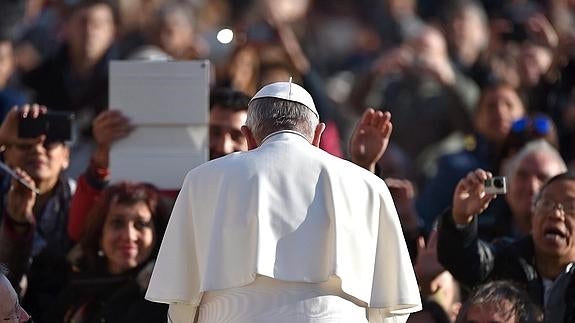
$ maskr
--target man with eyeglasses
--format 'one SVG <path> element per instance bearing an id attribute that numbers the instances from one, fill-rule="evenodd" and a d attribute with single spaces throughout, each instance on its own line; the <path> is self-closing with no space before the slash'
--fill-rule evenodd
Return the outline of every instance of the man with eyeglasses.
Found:
<path id="1" fill-rule="evenodd" d="M 17 295 L 14 289 L 6 277 L 8 270 L 0 263 L 0 322 L 6 323 L 23 322 L 28 322 L 31 318 L 25 310 L 19 304 Z"/>
<path id="2" fill-rule="evenodd" d="M 469 173 L 459 182 L 454 193 L 452 209 L 442 215 L 438 232 L 438 256 L 441 263 L 462 283 L 471 287 L 487 281 L 503 279 L 517 282 L 525 287 L 531 299 L 545 309 L 545 322 L 575 322 L 575 267 L 575 173 L 562 173 L 549 179 L 535 196 L 532 204 L 531 233 L 525 237 L 514 241 L 501 239 L 489 244 L 477 239 L 477 218 L 496 196 L 484 192 L 484 181 L 493 175 L 481 169 Z"/>

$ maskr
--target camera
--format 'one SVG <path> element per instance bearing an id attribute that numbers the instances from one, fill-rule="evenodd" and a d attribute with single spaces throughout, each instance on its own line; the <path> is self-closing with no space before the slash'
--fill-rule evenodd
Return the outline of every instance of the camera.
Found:
<path id="1" fill-rule="evenodd" d="M 42 135 L 46 135 L 46 141 L 52 142 L 57 141 L 64 142 L 73 140 L 72 139 L 74 114 L 69 112 L 49 111 L 47 113 L 39 115 L 37 118 L 20 118 L 18 126 L 18 137 L 23 138 L 34 138 Z"/>
<path id="2" fill-rule="evenodd" d="M 506 194 L 507 190 L 506 179 L 504 176 L 497 176 L 499 177 L 495 177 L 485 180 L 484 183 L 485 193 L 490 194 Z"/>

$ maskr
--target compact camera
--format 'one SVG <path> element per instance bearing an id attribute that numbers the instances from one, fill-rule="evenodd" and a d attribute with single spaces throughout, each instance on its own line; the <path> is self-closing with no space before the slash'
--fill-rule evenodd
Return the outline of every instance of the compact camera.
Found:
<path id="1" fill-rule="evenodd" d="M 498 176 L 485 180 L 484 183 L 485 193 L 490 194 L 506 194 L 507 190 L 506 179 L 504 176 Z"/>

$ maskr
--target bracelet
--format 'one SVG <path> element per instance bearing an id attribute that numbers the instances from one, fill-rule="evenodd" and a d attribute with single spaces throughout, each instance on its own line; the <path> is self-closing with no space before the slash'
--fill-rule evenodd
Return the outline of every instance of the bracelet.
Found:
<path id="1" fill-rule="evenodd" d="M 89 168 L 91 173 L 99 180 L 104 180 L 109 176 L 110 172 L 108 167 L 100 167 L 95 164 L 93 160 L 92 160 Z"/>

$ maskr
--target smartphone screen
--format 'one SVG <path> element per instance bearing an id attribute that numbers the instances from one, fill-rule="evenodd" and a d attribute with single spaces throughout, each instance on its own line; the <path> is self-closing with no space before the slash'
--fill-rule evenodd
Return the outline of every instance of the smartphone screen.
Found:
<path id="1" fill-rule="evenodd" d="M 72 140 L 72 131 L 74 116 L 72 113 L 64 112 L 54 112 L 50 111 L 45 114 L 43 114 L 36 118 L 19 118 L 18 135 L 21 138 L 34 138 L 44 134 L 46 136 L 48 141 L 68 141 Z"/>

